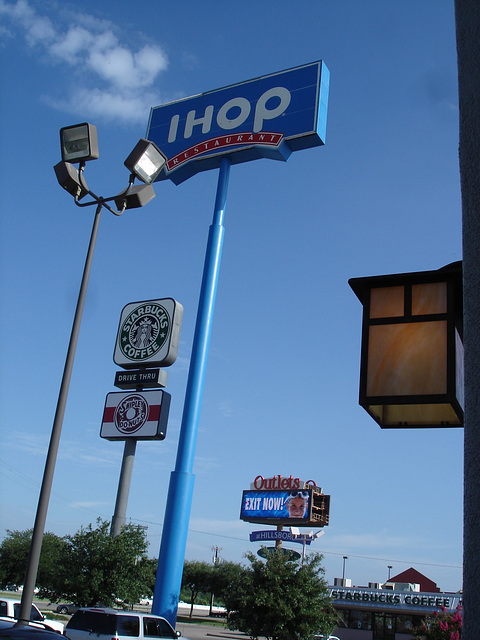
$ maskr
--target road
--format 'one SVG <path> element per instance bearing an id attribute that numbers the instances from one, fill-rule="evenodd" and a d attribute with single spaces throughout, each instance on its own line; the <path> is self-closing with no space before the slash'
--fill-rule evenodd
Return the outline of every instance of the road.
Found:
<path id="1" fill-rule="evenodd" d="M 244 634 L 239 632 L 229 630 L 220 626 L 210 626 L 206 624 L 201 624 L 177 622 L 176 626 L 176 630 L 181 632 L 182 636 L 191 640 L 241 640 L 248 637 Z"/>

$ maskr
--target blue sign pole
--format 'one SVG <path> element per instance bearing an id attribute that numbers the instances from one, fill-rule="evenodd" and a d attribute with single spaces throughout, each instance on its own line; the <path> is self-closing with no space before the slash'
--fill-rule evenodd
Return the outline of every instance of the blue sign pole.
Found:
<path id="1" fill-rule="evenodd" d="M 208 353 L 219 273 L 224 234 L 223 222 L 230 169 L 230 160 L 225 157 L 221 159 L 213 219 L 210 227 L 192 351 L 181 428 L 175 470 L 171 473 L 153 600 L 152 613 L 166 618 L 175 627 L 176 620 L 193 492 L 194 476 L 192 472 Z"/>

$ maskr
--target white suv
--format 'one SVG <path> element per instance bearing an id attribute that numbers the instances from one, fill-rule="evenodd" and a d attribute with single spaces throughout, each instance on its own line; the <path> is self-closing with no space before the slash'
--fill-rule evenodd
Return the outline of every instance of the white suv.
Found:
<path id="1" fill-rule="evenodd" d="M 7 618 L 17 620 L 21 606 L 21 602 L 18 600 L 10 598 L 0 598 L 0 616 L 3 620 Z M 39 610 L 35 604 L 32 604 L 31 608 L 30 621 L 37 623 L 42 623 L 47 625 L 52 629 L 62 634 L 64 630 L 64 624 L 58 621 L 47 619 Z"/>
<path id="2" fill-rule="evenodd" d="M 81 608 L 72 615 L 65 629 L 65 635 L 71 640 L 130 640 L 135 637 L 140 640 L 164 638 L 171 640 L 177 640 L 181 634 L 173 629 L 166 619 L 147 613 L 142 613 L 104 608 Z"/>

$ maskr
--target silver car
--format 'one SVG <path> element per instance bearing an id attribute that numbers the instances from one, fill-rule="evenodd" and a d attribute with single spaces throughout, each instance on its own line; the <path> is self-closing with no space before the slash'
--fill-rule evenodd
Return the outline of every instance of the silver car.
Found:
<path id="1" fill-rule="evenodd" d="M 171 640 L 177 640 L 181 634 L 173 629 L 166 619 L 151 614 L 103 608 L 80 608 L 72 616 L 65 629 L 65 635 L 71 640 L 110 640 L 114 637 L 119 640 L 131 640 L 135 638 L 139 640 L 154 638 L 165 638 Z"/>

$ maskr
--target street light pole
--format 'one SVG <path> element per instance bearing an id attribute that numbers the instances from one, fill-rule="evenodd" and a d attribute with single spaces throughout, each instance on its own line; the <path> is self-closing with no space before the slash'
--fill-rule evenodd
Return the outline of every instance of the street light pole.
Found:
<path id="1" fill-rule="evenodd" d="M 61 432 L 69 388 L 84 305 L 97 235 L 102 207 L 101 201 L 97 206 L 95 215 L 83 273 L 65 364 L 56 409 L 41 488 L 26 571 L 17 626 L 24 626 L 30 619 L 30 613 L 34 592 L 49 501 Z"/>
<path id="2" fill-rule="evenodd" d="M 145 139 L 141 139 L 123 164 L 131 171 L 128 187 L 116 195 L 106 198 L 97 196 L 88 188 L 83 175 L 85 162 L 99 158 L 96 127 L 87 123 L 62 128 L 60 132 L 62 159 L 54 168 L 59 184 L 74 197 L 75 204 L 80 207 L 97 205 L 81 283 L 58 399 L 45 466 L 27 563 L 19 614 L 15 626 L 20 627 L 27 625 L 30 620 L 31 607 L 33 599 L 50 496 L 59 444 L 78 338 L 101 213 L 103 207 L 118 216 L 123 214 L 126 209 L 141 207 L 156 196 L 151 183 L 161 170 L 166 158 L 154 144 Z M 139 178 L 145 184 L 138 186 L 133 186 L 134 178 Z M 82 203 L 78 202 L 88 194 L 92 200 Z M 71 162 L 79 162 L 79 169 L 75 168 Z M 116 209 L 109 205 L 110 201 L 115 201 Z"/>

